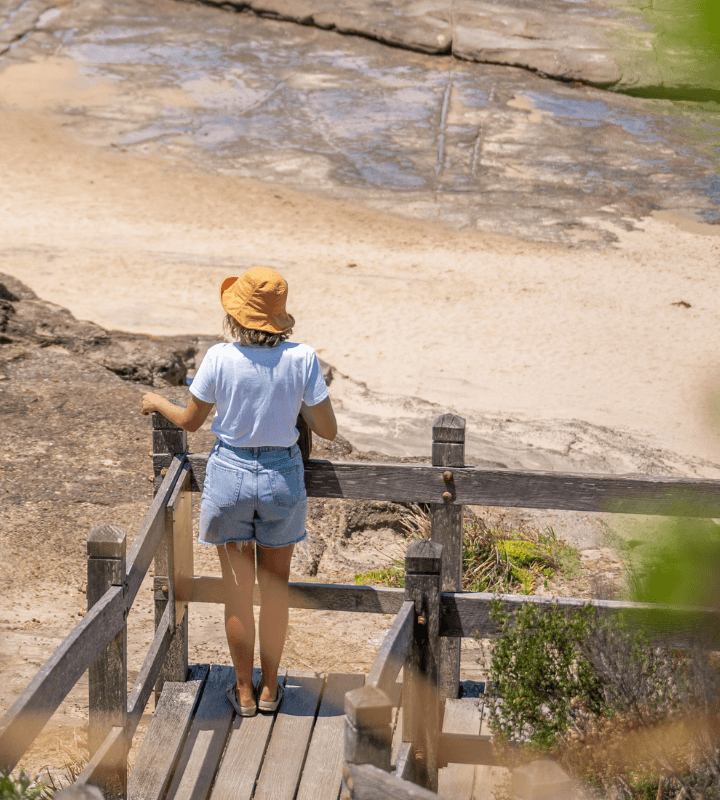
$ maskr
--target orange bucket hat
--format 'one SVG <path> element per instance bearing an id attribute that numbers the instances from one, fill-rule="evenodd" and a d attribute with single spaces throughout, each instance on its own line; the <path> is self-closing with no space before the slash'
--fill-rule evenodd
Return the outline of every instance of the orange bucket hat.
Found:
<path id="1" fill-rule="evenodd" d="M 295 320 L 286 310 L 286 302 L 288 290 L 287 282 L 275 271 L 267 267 L 253 266 L 239 277 L 228 277 L 222 283 L 220 289 L 220 297 L 223 308 L 245 328 L 283 334 L 294 326 Z"/>

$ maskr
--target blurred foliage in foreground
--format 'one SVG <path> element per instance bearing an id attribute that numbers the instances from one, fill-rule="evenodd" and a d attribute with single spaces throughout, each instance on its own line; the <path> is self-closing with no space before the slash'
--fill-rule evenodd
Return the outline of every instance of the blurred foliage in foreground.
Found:
<path id="1" fill-rule="evenodd" d="M 683 800 L 720 797 L 720 672 L 715 655 L 699 648 L 687 652 L 652 646 L 642 634 L 626 629 L 620 619 L 601 619 L 592 607 L 570 610 L 525 604 L 513 615 L 496 605 L 492 617 L 502 630 L 492 645 L 490 675 L 493 688 L 489 701 L 494 742 L 502 763 L 512 765 L 547 754 L 557 759 L 570 775 L 615 800 Z"/>
<path id="2" fill-rule="evenodd" d="M 648 86 L 635 90 L 631 87 L 625 90 L 630 94 L 680 101 L 720 102 L 720 3 L 716 0 L 654 0 L 650 2 L 619 1 L 618 5 L 636 7 L 655 36 L 652 42 L 652 58 L 648 63 L 648 70 L 658 69 L 659 73 L 658 84 L 655 88 Z"/>
<path id="3" fill-rule="evenodd" d="M 37 779 L 32 777 L 21 769 L 17 775 L 4 772 L 0 774 L 0 800 L 50 800 L 55 790 L 53 787 L 48 786 Z"/>
<path id="4" fill-rule="evenodd" d="M 710 519 L 694 518 L 692 504 L 675 507 L 674 511 L 678 516 L 658 518 L 650 518 L 637 526 L 636 537 L 628 542 L 632 579 L 632 594 L 635 601 L 707 607 L 720 609 L 720 525 Z"/>

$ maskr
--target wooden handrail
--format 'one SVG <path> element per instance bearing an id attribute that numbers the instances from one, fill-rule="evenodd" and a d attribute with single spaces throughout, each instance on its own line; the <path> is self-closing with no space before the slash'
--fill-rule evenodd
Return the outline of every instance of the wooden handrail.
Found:
<path id="1" fill-rule="evenodd" d="M 515 611 L 523 604 L 532 603 L 548 608 L 555 605 L 561 608 L 578 609 L 590 604 L 603 614 L 625 615 L 629 625 L 644 625 L 652 637 L 671 646 L 686 646 L 691 636 L 700 631 L 708 634 L 710 642 L 720 642 L 720 612 L 709 608 L 692 608 L 623 601 L 596 600 L 587 598 L 542 597 L 533 595 L 458 592 L 442 592 L 440 637 L 472 637 L 479 633 L 492 637 L 499 630 L 489 616 L 494 603 L 499 601 L 506 610 Z M 291 608 L 390 614 L 397 614 L 403 606 L 404 590 L 396 588 L 290 582 L 289 602 Z M 222 578 L 195 577 L 190 584 L 188 600 L 192 602 L 223 603 Z M 259 589 L 254 586 L 253 604 L 260 605 Z M 156 592 L 162 588 L 156 583 Z"/>
<path id="2" fill-rule="evenodd" d="M 444 493 L 449 491 L 451 504 L 676 516 L 720 517 L 720 481 L 654 477 L 641 475 L 621 476 L 515 470 L 484 469 L 473 467 L 452 468 L 410 464 L 386 464 L 366 462 L 336 462 L 310 459 L 305 465 L 305 480 L 309 497 L 379 500 L 391 500 L 395 502 L 442 503 Z M 187 456 L 192 472 L 191 491 L 202 491 L 208 455 L 191 453 Z M 172 455 L 162 454 L 153 457 L 156 471 L 170 466 Z M 448 485 L 442 476 L 449 471 L 453 474 L 452 484 Z"/>
<path id="3" fill-rule="evenodd" d="M 103 652 L 105 647 L 122 628 L 164 529 L 164 509 L 172 493 L 183 462 L 183 457 L 175 457 L 151 506 L 130 552 L 127 581 L 124 586 L 113 586 L 92 607 L 43 666 L 0 722 L 0 769 L 9 771 L 14 767 L 81 676 Z"/>
<path id="4" fill-rule="evenodd" d="M 111 768 L 126 758 L 135 733 L 169 648 L 171 639 L 174 609 L 168 604 L 155 634 L 152 644 L 127 700 L 127 721 L 125 727 L 113 727 L 88 763 L 76 782 L 79 785 L 95 782 Z"/>
<path id="5" fill-rule="evenodd" d="M 89 667 L 100 655 L 107 644 L 125 624 L 126 608 L 122 587 L 112 587 L 92 608 L 47 661 L 0 722 L 0 769 L 8 771 L 13 769 L 19 760 L 71 689 Z"/>
<path id="6" fill-rule="evenodd" d="M 326 584 L 303 582 L 289 582 L 289 606 L 293 608 L 390 614 L 396 614 L 402 606 L 404 595 L 403 589 L 349 585 Z M 189 582 L 189 593 L 186 599 L 193 602 L 217 603 L 221 604 L 225 602 L 222 578 L 197 576 Z M 260 605 L 259 587 L 255 585 L 253 592 L 253 605 Z M 162 581 L 156 581 L 155 592 L 162 591 Z"/>
<path id="7" fill-rule="evenodd" d="M 155 496 L 128 555 L 126 600 L 129 608 L 132 604 L 148 569 L 165 529 L 165 509 L 172 495 L 178 478 L 181 473 L 185 457 L 182 455 L 173 457 L 160 489 Z"/>
<path id="8" fill-rule="evenodd" d="M 149 651 L 135 681 L 127 701 L 127 737 L 130 742 L 136 730 L 153 689 L 170 645 L 173 628 L 174 607 L 168 603 L 157 628 Z"/>
<path id="9" fill-rule="evenodd" d="M 379 688 L 388 694 L 400 670 L 404 665 L 412 647 L 413 627 L 415 620 L 415 610 L 414 603 L 410 601 L 405 601 L 398 612 L 378 651 L 366 681 L 366 685 Z"/>
<path id="10" fill-rule="evenodd" d="M 642 628 L 650 639 L 668 646 L 686 647 L 691 643 L 705 642 L 710 646 L 720 643 L 720 612 L 710 608 L 683 607 L 658 604 L 575 598 L 561 598 L 514 594 L 496 595 L 488 593 L 443 593 L 441 599 L 441 636 L 474 636 L 478 633 L 492 635 L 498 632 L 497 626 L 489 617 L 495 603 L 500 603 L 504 610 L 514 612 L 529 603 L 545 608 L 555 607 L 568 610 L 578 610 L 586 606 L 594 607 L 601 616 L 621 616 L 631 628 Z"/>

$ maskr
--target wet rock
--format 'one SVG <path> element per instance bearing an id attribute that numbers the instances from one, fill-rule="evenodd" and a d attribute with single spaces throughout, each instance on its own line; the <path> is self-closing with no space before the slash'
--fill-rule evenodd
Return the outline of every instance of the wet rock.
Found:
<path id="1" fill-rule="evenodd" d="M 186 339 L 161 338 L 107 331 L 94 323 L 76 320 L 68 310 L 38 298 L 30 289 L 11 276 L 0 273 L 0 345 L 12 345 L 19 349 L 29 344 L 46 348 L 51 347 L 82 355 L 124 379 L 154 386 L 181 385 L 185 383 L 188 367 L 193 366 L 198 347 Z"/>
<path id="2" fill-rule="evenodd" d="M 349 34 L 360 35 L 386 43 L 432 54 L 449 53 L 451 46 L 451 24 L 452 0 L 426 0 L 420 3 L 408 3 L 403 0 L 279 0 L 251 0 L 247 2 L 228 2 L 224 0 L 209 0 L 214 4 L 224 7 L 233 6 L 239 9 L 250 8 L 257 13 Z"/>
<path id="3" fill-rule="evenodd" d="M 575 80 L 603 86 L 618 85 L 623 79 L 623 69 L 616 44 L 612 39 L 607 25 L 608 9 L 605 3 L 593 2 L 575 6 L 561 0 L 545 0 L 541 3 L 524 0 L 507 1 L 500 4 L 473 0 L 457 0 L 453 4 L 452 53 L 461 58 L 481 62 L 523 67 L 564 80 Z M 626 23 L 625 28 L 634 33 L 635 28 Z"/>
<path id="4" fill-rule="evenodd" d="M 69 0 L 60 0 L 59 4 L 47 0 L 11 0 L 6 7 L 0 9 L 0 56 L 30 33 L 42 26 L 50 11 L 58 5 L 63 5 Z"/>
<path id="5" fill-rule="evenodd" d="M 554 78 L 580 81 L 593 85 L 672 99 L 679 91 L 684 98 L 696 91 L 715 93 L 718 70 L 717 54 L 710 48 L 699 47 L 689 36 L 668 36 L 687 14 L 679 2 L 658 7 L 629 0 L 625 7 L 610 0 L 583 0 L 582 5 L 564 0 L 505 0 L 501 2 L 481 2 L 477 0 L 432 0 L 410 4 L 396 0 L 343 0 L 333 3 L 322 0 L 256 0 L 242 1 L 208 0 L 211 4 L 243 10 L 250 7 L 256 13 L 349 34 L 361 35 L 396 46 L 431 54 L 447 54 L 477 62 L 522 67 Z"/>
<path id="6" fill-rule="evenodd" d="M 337 35 L 327 30 L 173 0 L 112 2 L 84 0 L 49 23 L 52 41 L 29 37 L 25 59 L 82 59 L 81 67 L 111 78 L 115 89 L 98 108 L 79 104 L 66 109 L 78 133 L 95 143 L 143 153 L 148 146 L 174 158 L 179 154 L 199 169 L 245 177 L 369 206 L 378 211 L 438 222 L 454 229 L 468 228 L 575 247 L 601 249 L 615 242 L 617 229 L 633 229 L 636 220 L 655 210 L 682 209 L 709 223 L 718 218 L 718 186 L 711 158 L 689 141 L 685 124 L 672 117 L 673 109 L 594 88 L 544 78 L 525 69 L 412 53 L 362 38 Z M 529 52 L 558 46 L 549 44 L 554 26 L 581 25 L 583 8 L 595 9 L 608 26 L 617 20 L 609 12 L 602 18 L 600 0 L 582 5 L 553 0 L 546 7 L 559 19 L 536 20 L 537 3 L 455 3 L 452 16 L 459 42 L 468 42 L 490 25 L 505 25 Z M 346 1 L 340 8 L 361 16 L 385 8 L 385 27 L 411 17 L 398 6 Z M 142 98 L 162 96 L 170 88 L 184 99 L 177 107 L 143 103 Z M 443 18 L 440 3 L 407 5 L 426 20 Z M 298 21 L 329 10 L 327 4 L 308 0 L 295 15 Z M 602 51 L 578 34 L 577 57 Z M 155 64 L 157 37 L 170 44 L 161 65 Z M 713 139 L 713 130 L 698 125 L 696 141 Z M 286 6 L 257 6 L 269 14 L 296 6 L 288 0 Z M 187 63 L 195 65 L 192 79 L 188 78 Z M 563 66 L 563 77 L 578 76 Z M 203 47 L 197 45 L 197 31 L 202 31 Z M 481 11 L 489 20 L 480 26 Z"/>

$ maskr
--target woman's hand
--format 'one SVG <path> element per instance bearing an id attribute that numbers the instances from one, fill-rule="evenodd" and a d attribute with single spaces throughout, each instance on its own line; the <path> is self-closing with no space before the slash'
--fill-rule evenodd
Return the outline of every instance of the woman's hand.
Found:
<path id="1" fill-rule="evenodd" d="M 158 410 L 157 404 L 157 400 L 162 400 L 161 396 L 154 393 L 146 393 L 142 399 L 142 403 L 141 414 L 146 415 Z"/>
<path id="2" fill-rule="evenodd" d="M 192 432 L 196 431 L 203 423 L 213 407 L 213 403 L 208 403 L 191 396 L 186 407 L 179 406 L 155 393 L 146 393 L 142 399 L 141 414 L 148 415 L 153 412 L 159 412 L 172 423 L 185 430 Z"/>

